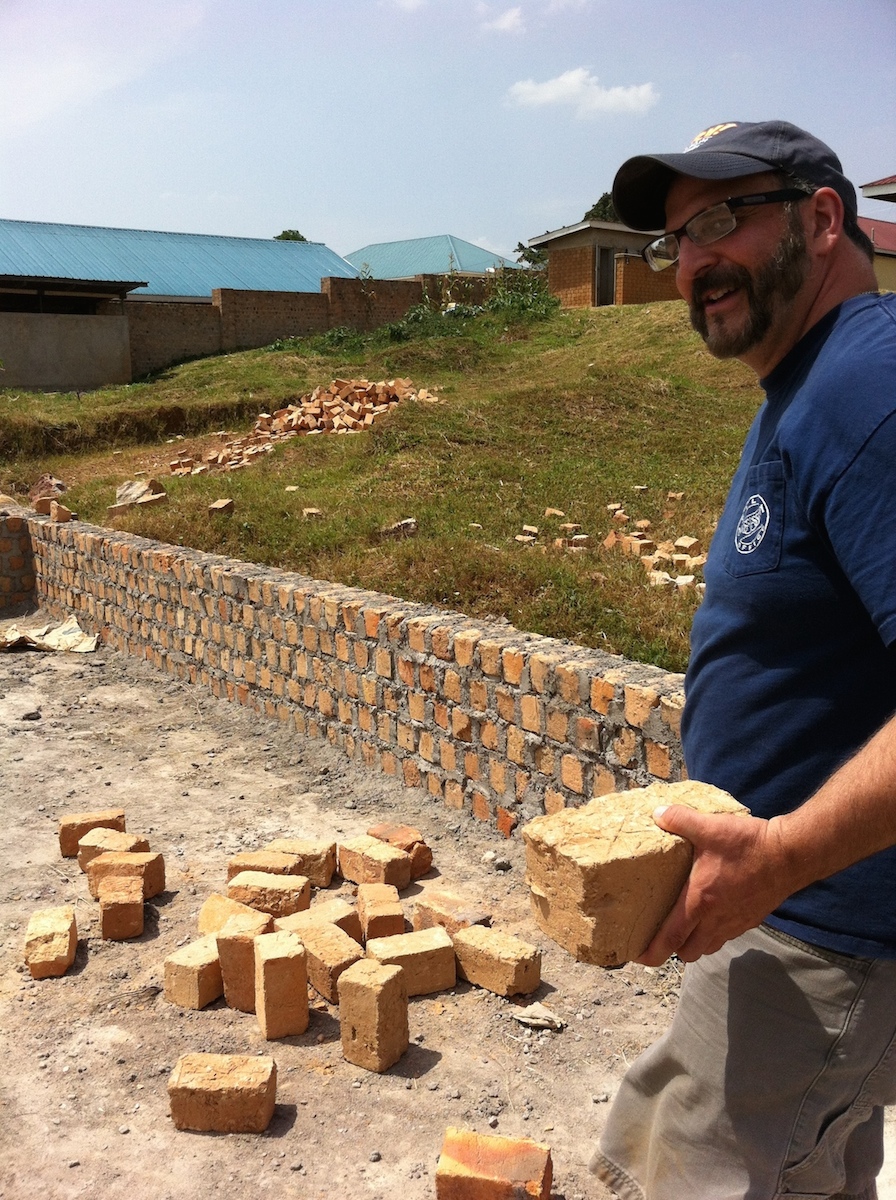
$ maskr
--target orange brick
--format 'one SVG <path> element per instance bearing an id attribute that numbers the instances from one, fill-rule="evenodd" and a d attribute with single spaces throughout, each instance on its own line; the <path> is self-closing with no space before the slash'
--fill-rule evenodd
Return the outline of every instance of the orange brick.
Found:
<path id="1" fill-rule="evenodd" d="M 367 943 L 367 956 L 383 964 L 401 966 L 406 974 L 405 978 L 408 996 L 422 995 L 454 987 L 456 982 L 456 967 L 453 943 L 447 932 L 440 925 L 432 928 L 385 938 L 374 939 Z"/>
<path id="2" fill-rule="evenodd" d="M 447 1127 L 436 1171 L 436 1200 L 517 1200 L 521 1197 L 533 1200 L 550 1200 L 553 1173 L 550 1147 L 528 1140 L 480 1134 L 452 1127 Z"/>
<path id="3" fill-rule="evenodd" d="M 63 857 L 76 857 L 78 853 L 78 843 L 83 836 L 94 828 L 104 828 L 125 832 L 125 814 L 123 809 L 108 809 L 106 810 L 63 815 L 59 825 L 59 840 L 60 852 Z"/>
<path id="4" fill-rule="evenodd" d="M 391 885 L 376 883 L 359 884 L 358 891 L 358 912 L 365 941 L 375 938 L 389 937 L 405 933 L 405 920 L 397 889 Z"/>
<path id="5" fill-rule="evenodd" d="M 541 733 L 542 723 L 543 708 L 542 703 L 536 696 L 527 694 L 521 697 L 521 721 L 524 729 L 536 733 Z"/>
<path id="6" fill-rule="evenodd" d="M 179 1059 L 167 1082 L 172 1120 L 176 1129 L 231 1133 L 261 1133 L 266 1129 L 273 1115 L 276 1102 L 277 1071 L 274 1060 L 268 1057 L 203 1054 L 186 1054 Z"/>
<path id="7" fill-rule="evenodd" d="M 638 728 L 643 728 L 653 711 L 660 704 L 660 696 L 654 689 L 638 684 L 627 684 L 624 688 L 624 707 L 625 719 L 629 724 Z"/>
<path id="8" fill-rule="evenodd" d="M 561 781 L 566 788 L 579 794 L 584 794 L 584 777 L 583 764 L 576 756 L 568 754 L 561 757 Z"/>
<path id="9" fill-rule="evenodd" d="M 525 655 L 519 650 L 513 647 L 507 647 L 502 652 L 501 656 L 503 679 L 511 685 L 520 685 L 526 662 Z"/>
<path id="10" fill-rule="evenodd" d="M 262 1036 L 267 1040 L 302 1034 L 308 1028 L 309 1018 L 306 954 L 305 949 L 297 934 L 287 931 L 276 931 L 255 938 L 255 1009 Z"/>
<path id="11" fill-rule="evenodd" d="M 645 740 L 645 754 L 647 770 L 651 775 L 663 780 L 671 780 L 672 770 L 672 761 L 669 747 L 650 740 Z"/>
<path id="12" fill-rule="evenodd" d="M 409 1046 L 408 999 L 404 969 L 399 966 L 382 964 L 371 959 L 363 959 L 349 966 L 339 977 L 338 988 L 340 1030 L 343 1058 L 364 1069 L 380 1073 L 386 1071 L 400 1059 Z"/>
<path id="13" fill-rule="evenodd" d="M 457 632 L 454 638 L 454 651 L 455 661 L 461 666 L 468 666 L 472 665 L 479 640 L 481 636 L 481 631 L 474 629 Z"/>
<path id="14" fill-rule="evenodd" d="M 74 907 L 64 905 L 37 911 L 32 914 L 28 923 L 25 942 L 25 961 L 33 979 L 39 979 L 62 976 L 74 962 L 77 948 L 77 928 Z"/>
<path id="15" fill-rule="evenodd" d="M 170 1003 L 190 1009 L 201 1009 L 218 999 L 224 993 L 224 988 L 216 936 L 207 935 L 177 950 L 164 960 L 164 999 Z"/>

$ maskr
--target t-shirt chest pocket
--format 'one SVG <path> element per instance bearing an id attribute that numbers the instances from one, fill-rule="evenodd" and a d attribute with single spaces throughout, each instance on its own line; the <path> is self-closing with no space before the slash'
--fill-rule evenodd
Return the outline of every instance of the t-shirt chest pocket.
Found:
<path id="1" fill-rule="evenodd" d="M 741 507 L 734 505 L 727 525 L 728 531 L 724 544 L 724 565 L 730 575 L 737 577 L 777 570 L 780 562 L 784 528 L 785 484 L 783 465 L 780 461 L 760 463 L 750 468 L 746 475 L 741 493 Z"/>

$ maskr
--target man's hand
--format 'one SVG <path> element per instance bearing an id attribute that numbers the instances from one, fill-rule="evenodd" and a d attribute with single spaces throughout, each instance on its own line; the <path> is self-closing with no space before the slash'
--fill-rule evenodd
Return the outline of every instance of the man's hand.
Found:
<path id="1" fill-rule="evenodd" d="M 670 914 L 638 961 L 642 965 L 659 966 L 674 952 L 685 962 L 693 962 L 703 955 L 716 952 L 727 941 L 760 924 L 796 888 L 787 868 L 787 856 L 775 822 L 742 815 L 701 814 L 681 804 L 657 809 L 653 817 L 658 827 L 687 839 L 695 847 L 691 872 Z"/>

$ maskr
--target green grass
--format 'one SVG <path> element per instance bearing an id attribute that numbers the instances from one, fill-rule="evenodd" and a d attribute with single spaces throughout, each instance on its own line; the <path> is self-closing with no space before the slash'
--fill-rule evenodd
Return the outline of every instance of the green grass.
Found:
<path id="1" fill-rule="evenodd" d="M 160 477 L 170 493 L 167 507 L 119 517 L 117 526 L 143 535 L 467 612 L 474 617 L 505 617 L 520 628 L 609 650 L 671 669 L 683 670 L 696 596 L 648 588 L 642 566 L 599 547 L 610 526 L 607 504 L 620 501 L 632 519 L 650 519 L 656 541 L 692 534 L 708 543 L 748 425 L 762 397 L 751 373 L 739 364 L 713 361 L 690 329 L 683 304 L 560 312 L 539 321 L 500 313 L 427 319 L 365 336 L 340 333 L 185 364 L 144 383 L 76 396 L 0 393 L 0 490 L 25 489 L 46 470 L 68 482 L 71 504 L 85 520 L 103 524 L 118 484 L 143 469 Z M 246 471 L 173 479 L 166 471 L 172 449 L 208 447 L 214 430 L 246 431 L 256 416 L 336 377 L 405 377 L 440 394 L 441 404 L 403 403 L 366 434 L 292 439 Z M 575 556 L 547 549 L 561 519 L 578 522 L 593 538 L 591 549 Z M 382 527 L 408 516 L 418 519 L 419 536 L 396 544 L 380 537 Z M 209 502 L 230 495 L 237 506 L 231 517 L 208 517 Z M 513 541 L 524 523 L 540 527 L 539 546 L 525 547 Z M 321 521 L 302 520 L 306 505 L 323 510 Z M 564 510 L 565 518 L 545 519 L 547 507 Z M 670 506 L 667 492 L 685 492 L 682 500 Z"/>

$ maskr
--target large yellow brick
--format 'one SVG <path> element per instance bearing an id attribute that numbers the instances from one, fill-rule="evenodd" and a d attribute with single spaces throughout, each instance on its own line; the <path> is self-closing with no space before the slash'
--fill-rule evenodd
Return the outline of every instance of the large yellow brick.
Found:
<path id="1" fill-rule="evenodd" d="M 147 852 L 141 853 L 109 851 L 99 855 L 88 862 L 86 874 L 91 895 L 96 899 L 101 881 L 110 876 L 136 876 L 142 880 L 144 898 L 149 899 L 165 890 L 165 866 L 163 856 L 158 853 Z"/>
<path id="2" fill-rule="evenodd" d="M 277 1071 L 274 1059 L 258 1056 L 221 1055 L 195 1053 L 181 1056 L 169 1078 L 168 1089 L 172 1121 L 176 1129 L 209 1132 L 238 1133 L 261 1133 L 266 1129 L 273 1115 L 276 1102 Z"/>
<path id="3" fill-rule="evenodd" d="M 166 958 L 164 964 L 164 998 L 169 1002 L 189 1009 L 201 1009 L 220 997 L 224 991 L 217 941 L 215 935 L 207 935 L 177 950 Z"/>
<path id="4" fill-rule="evenodd" d="M 83 836 L 94 828 L 105 828 L 125 832 L 125 812 L 121 807 L 103 810 L 63 815 L 60 820 L 59 829 L 59 838 L 60 852 L 63 857 L 75 857 L 78 853 L 78 843 Z"/>
<path id="5" fill-rule="evenodd" d="M 25 961 L 33 979 L 62 976 L 74 962 L 77 948 L 77 926 L 73 907 L 65 905 L 36 911 L 32 914 L 27 925 L 25 944 Z"/>
<path id="6" fill-rule="evenodd" d="M 355 883 L 377 882 L 391 884 L 400 890 L 408 886 L 410 881 L 411 861 L 408 854 L 374 837 L 361 835 L 338 845 L 339 870 L 344 878 Z"/>
<path id="7" fill-rule="evenodd" d="M 306 910 L 286 917 L 274 919 L 275 929 L 286 929 L 295 932 L 302 938 L 302 931 L 309 922 L 331 924 L 337 926 L 359 944 L 363 944 L 363 933 L 357 909 L 341 898 L 336 897 L 328 900 L 319 899 Z"/>
<path id="8" fill-rule="evenodd" d="M 626 684 L 624 688 L 624 707 L 625 719 L 629 724 L 638 728 L 643 728 L 653 711 L 660 704 L 660 696 L 654 689 L 640 684 Z"/>
<path id="9" fill-rule="evenodd" d="M 262 850 L 244 852 L 234 855 L 227 863 L 227 882 L 243 871 L 251 871 L 279 875 L 305 875 L 301 868 L 298 856 L 278 849 L 266 848 Z"/>
<path id="10" fill-rule="evenodd" d="M 492 918 L 491 913 L 465 898 L 445 889 L 439 888 L 429 888 L 416 898 L 412 920 L 413 931 L 417 931 L 442 926 L 452 939 L 459 930 L 475 925 L 489 925 Z"/>
<path id="11" fill-rule="evenodd" d="M 250 1013 L 255 1011 L 255 958 L 254 943 L 256 938 L 273 930 L 273 922 L 270 916 L 261 912 L 254 912 L 251 916 L 239 915 L 232 917 L 216 935 L 225 998 L 229 1007 Z"/>
<path id="12" fill-rule="evenodd" d="M 541 980 L 541 953 L 536 947 L 514 936 L 478 925 L 456 931 L 453 939 L 459 975 L 471 983 L 502 996 L 529 994 L 538 988 Z"/>
<path id="13" fill-rule="evenodd" d="M 355 962 L 364 956 L 364 952 L 355 940 L 335 925 L 311 921 L 303 928 L 300 935 L 306 950 L 309 983 L 329 1002 L 338 1004 L 338 980 L 342 973 Z"/>
<path id="14" fill-rule="evenodd" d="M 142 936 L 144 929 L 144 907 L 143 884 L 140 876 L 128 876 L 112 875 L 100 881 L 98 895 L 100 907 L 101 935 L 104 940 L 126 940 Z"/>
<path id="15" fill-rule="evenodd" d="M 452 940 L 444 928 L 436 926 L 424 930 L 368 941 L 366 948 L 368 957 L 376 959 L 380 963 L 401 966 L 406 973 L 407 992 L 410 997 L 453 988 L 456 982 L 456 962 Z"/>
<path id="16" fill-rule="evenodd" d="M 306 953 L 302 942 L 296 934 L 288 931 L 278 931 L 258 936 L 255 940 L 255 1010 L 262 1036 L 267 1040 L 302 1034 L 308 1028 L 309 1018 Z"/>
<path id="17" fill-rule="evenodd" d="M 747 810 L 725 792 L 701 783 L 660 784 L 590 800 L 586 805 L 536 818 L 521 830 L 526 847 L 527 877 L 535 917 L 541 929 L 579 960 L 603 966 L 618 966 L 642 954 L 672 907 L 690 870 L 694 846 L 685 840 L 661 830 L 651 818 L 656 806 L 683 803 L 705 813 L 721 812 L 747 814 Z"/>
<path id="18" fill-rule="evenodd" d="M 310 884 L 307 877 L 299 875 L 275 875 L 260 871 L 243 871 L 231 879 L 226 887 L 228 897 L 274 917 L 282 917 L 308 908 L 310 904 Z"/>
<path id="19" fill-rule="evenodd" d="M 298 873 L 306 876 L 314 888 L 328 888 L 336 869 L 337 857 L 336 843 L 325 839 L 310 839 L 286 837 L 272 840 L 263 849 L 283 852 L 296 856 L 300 865 Z"/>
<path id="20" fill-rule="evenodd" d="M 343 1058 L 367 1070 L 382 1073 L 399 1060 L 409 1046 L 408 998 L 403 969 L 397 966 L 387 966 L 370 959 L 363 959 L 353 964 L 342 973 L 338 982 L 339 1017 Z"/>
<path id="21" fill-rule="evenodd" d="M 95 827 L 87 832 L 78 842 L 78 863 L 81 870 L 86 873 L 88 863 L 94 858 L 103 853 L 112 851 L 123 852 L 149 852 L 149 841 L 143 836 L 104 827 Z"/>
<path id="22" fill-rule="evenodd" d="M 417 828 L 404 824 L 380 823 L 368 829 L 368 836 L 374 837 L 408 854 L 411 860 L 410 869 L 410 877 L 412 881 L 417 879 L 428 873 L 432 866 L 433 857 L 431 848 L 426 845 L 422 834 Z M 430 756 L 429 761 L 433 761 Z"/>
<path id="23" fill-rule="evenodd" d="M 218 932 L 232 916 L 252 914 L 256 911 L 249 906 L 214 892 L 209 896 L 200 909 L 197 925 L 199 933 L 204 935 Z"/>
<path id="24" fill-rule="evenodd" d="M 358 885 L 358 912 L 365 941 L 375 938 L 394 936 L 405 932 L 405 920 L 397 889 L 391 885 L 375 883 Z"/>
<path id="25" fill-rule="evenodd" d="M 436 1171 L 436 1200 L 550 1200 L 552 1181 L 552 1161 L 549 1147 L 530 1140 L 480 1134 L 450 1126 L 446 1131 Z"/>

